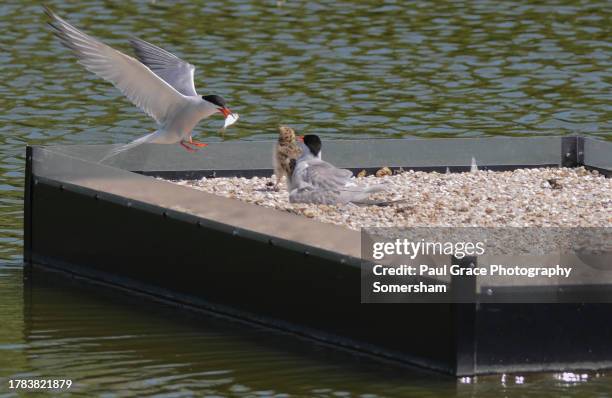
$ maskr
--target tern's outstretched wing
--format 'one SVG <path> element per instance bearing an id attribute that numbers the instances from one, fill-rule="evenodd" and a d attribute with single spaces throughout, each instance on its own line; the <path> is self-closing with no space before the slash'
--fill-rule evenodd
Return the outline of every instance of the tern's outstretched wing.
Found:
<path id="1" fill-rule="evenodd" d="M 135 52 L 137 58 L 157 75 L 177 90 L 177 91 L 186 96 L 197 96 L 194 84 L 194 73 L 195 67 L 191 64 L 182 60 L 171 53 L 143 40 L 134 37 L 130 42 Z"/>
<path id="2" fill-rule="evenodd" d="M 44 8 L 50 19 L 49 25 L 54 28 L 54 32 L 66 47 L 74 51 L 80 62 L 85 68 L 115 85 L 126 97 L 160 124 L 164 122 L 170 110 L 185 102 L 186 98 L 147 67 L 136 59 L 120 52 L 80 31 L 55 14 L 50 9 Z"/>

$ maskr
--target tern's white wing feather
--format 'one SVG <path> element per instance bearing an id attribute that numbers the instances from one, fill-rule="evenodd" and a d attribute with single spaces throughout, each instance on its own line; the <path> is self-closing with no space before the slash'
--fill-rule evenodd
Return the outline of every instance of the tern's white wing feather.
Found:
<path id="1" fill-rule="evenodd" d="M 147 67 L 136 59 L 120 52 L 80 31 L 55 14 L 51 10 L 45 9 L 51 20 L 50 25 L 55 29 L 55 33 L 66 47 L 74 51 L 82 65 L 87 69 L 115 85 L 127 98 L 162 125 L 170 111 L 186 102 L 186 98 Z"/>
<path id="2" fill-rule="evenodd" d="M 194 75 L 195 67 L 191 64 L 179 58 L 173 54 L 163 49 L 145 41 L 134 37 L 130 42 L 135 52 L 137 58 L 157 75 L 177 90 L 177 91 L 186 96 L 197 96 L 196 90 L 194 84 Z"/>

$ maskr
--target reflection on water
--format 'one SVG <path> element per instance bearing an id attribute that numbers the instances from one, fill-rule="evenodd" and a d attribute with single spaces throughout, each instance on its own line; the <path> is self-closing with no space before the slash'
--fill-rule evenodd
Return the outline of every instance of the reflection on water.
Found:
<path id="1" fill-rule="evenodd" d="M 13 332 L 0 341 L 0 349 L 11 353 L 10 360 L 0 366 L 0 377 L 16 376 L 73 378 L 76 391 L 98 394 L 107 391 L 125 391 L 135 396 L 158 393 L 197 392 L 201 394 L 232 394 L 242 396 L 286 394 L 296 395 L 343 396 L 343 392 L 355 396 L 377 396 L 383 391 L 391 395 L 410 395 L 416 386 L 404 383 L 405 379 L 414 380 L 420 387 L 442 381 L 436 388 L 443 394 L 455 391 L 455 383 L 448 378 L 370 365 L 365 361 L 348 354 L 340 354 L 324 347 L 256 327 L 176 311 L 158 304 L 103 290 L 93 289 L 80 281 L 69 281 L 47 272 L 35 271 L 23 290 L 20 285 L 21 271 L 9 270 L 0 281 L 11 298 L 11 305 L 3 309 L 6 317 L 11 312 L 17 322 Z M 18 300 L 23 292 L 23 303 Z"/>
<path id="2" fill-rule="evenodd" d="M 176 310 L 145 300 L 90 286 L 81 281 L 72 281 L 52 273 L 35 270 L 23 288 L 21 268 L 4 266 L 0 271 L 0 291 L 4 292 L 0 305 L 0 319 L 6 322 L 0 330 L 0 396 L 5 390 L 8 378 L 71 378 L 74 382 L 73 392 L 100 394 L 107 392 L 122 392 L 122 396 L 140 396 L 158 394 L 228 396 L 415 397 L 440 397 L 469 396 L 475 393 L 501 392 L 510 397 L 530 395 L 555 397 L 562 393 L 566 396 L 591 396 L 608 391 L 612 378 L 603 374 L 571 373 L 536 375 L 510 375 L 463 379 L 457 384 L 453 378 L 413 370 L 399 369 L 261 328 Z"/>
<path id="3" fill-rule="evenodd" d="M 612 10 L 608 1 L 505 2 L 478 0 L 467 3 L 446 1 L 277 1 L 213 0 L 197 2 L 155 0 L 111 2 L 57 0 L 46 3 L 71 22 L 122 50 L 128 51 L 127 38 L 133 34 L 169 49 L 197 66 L 196 81 L 203 94 L 215 93 L 224 96 L 242 119 L 222 138 L 216 133 L 223 121 L 214 118 L 203 122 L 194 135 L 204 140 L 272 138 L 279 123 L 291 124 L 301 132 L 319 132 L 324 138 L 366 136 L 466 137 L 488 135 L 587 134 L 609 139 L 611 126 L 612 52 L 610 48 Z M 153 130 L 155 125 L 111 87 L 76 64 L 73 56 L 46 29 L 39 1 L 8 0 L 0 3 L 0 105 L 0 231 L 0 277 L 0 376 L 22 374 L 48 376 L 58 372 L 74 378 L 85 391 L 100 392 L 111 386 L 125 388 L 135 393 L 196 391 L 214 394 L 254 395 L 256 391 L 312 395 L 376 394 L 424 396 L 423 390 L 432 389 L 430 396 L 455 395 L 457 389 L 446 379 L 380 370 L 306 343 L 284 352 L 277 347 L 294 347 L 290 342 L 275 344 L 282 337 L 254 329 L 207 320 L 193 320 L 144 304 L 43 283 L 27 291 L 25 324 L 20 277 L 24 144 L 126 142 Z M 586 383 L 579 379 L 525 376 L 525 383 L 478 382 L 461 384 L 458 391 L 526 394 L 546 387 L 557 393 L 594 395 L 612 385 L 609 379 L 590 377 Z"/>

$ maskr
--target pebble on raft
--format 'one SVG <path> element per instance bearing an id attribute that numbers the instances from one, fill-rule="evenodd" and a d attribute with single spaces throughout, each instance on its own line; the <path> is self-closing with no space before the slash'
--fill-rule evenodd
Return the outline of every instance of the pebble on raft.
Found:
<path id="1" fill-rule="evenodd" d="M 393 175 L 358 177 L 357 182 L 365 185 L 383 183 L 389 188 L 385 191 L 372 195 L 372 199 L 388 201 L 402 200 L 388 207 L 345 205 L 324 205 L 289 203 L 287 190 L 282 189 L 278 192 L 270 190 L 271 178 L 257 177 L 206 178 L 194 181 L 174 181 L 175 183 L 218 195 L 239 200 L 304 216 L 323 222 L 344 226 L 356 230 L 365 227 L 466 226 L 499 227 L 507 226 L 518 227 L 538 226 L 571 227 L 612 227 L 612 179 L 582 168 L 555 168 L 521 169 L 499 172 L 478 170 L 465 173 L 446 173 L 406 171 Z"/>

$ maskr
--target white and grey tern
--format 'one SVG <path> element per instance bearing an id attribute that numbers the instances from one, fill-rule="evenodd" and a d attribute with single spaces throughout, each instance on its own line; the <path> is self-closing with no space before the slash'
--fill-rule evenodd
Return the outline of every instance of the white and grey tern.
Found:
<path id="1" fill-rule="evenodd" d="M 58 16 L 48 8 L 44 8 L 50 20 L 49 24 L 63 44 L 75 53 L 80 64 L 90 71 L 113 84 L 119 90 L 135 105 L 155 120 L 159 126 L 157 130 L 110 152 L 103 160 L 140 144 L 147 143 L 172 144 L 179 143 L 189 151 L 194 151 L 196 147 L 207 146 L 192 139 L 192 131 L 199 121 L 218 113 L 225 117 L 224 129 L 238 120 L 238 115 L 231 111 L 222 97 L 218 95 L 197 95 L 194 83 L 194 66 L 167 51 L 138 38 L 132 38 L 130 42 L 135 52 L 136 58 L 127 55 L 82 32 Z"/>
<path id="2" fill-rule="evenodd" d="M 340 204 L 352 203 L 357 204 L 382 204 L 382 202 L 368 200 L 370 194 L 385 190 L 385 186 L 381 184 L 372 186 L 358 186 L 352 179 L 353 174 L 350 170 L 340 169 L 321 159 L 321 139 L 316 135 L 305 135 L 302 142 L 297 143 L 302 147 L 302 155 L 296 160 L 292 159 L 290 165 L 289 192 L 289 201 L 293 203 Z"/>

